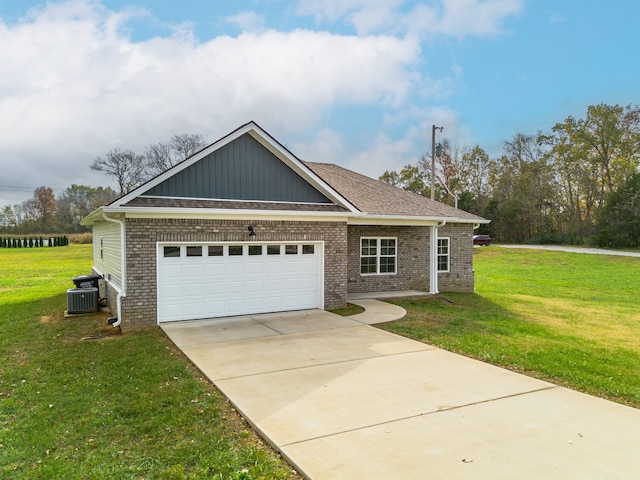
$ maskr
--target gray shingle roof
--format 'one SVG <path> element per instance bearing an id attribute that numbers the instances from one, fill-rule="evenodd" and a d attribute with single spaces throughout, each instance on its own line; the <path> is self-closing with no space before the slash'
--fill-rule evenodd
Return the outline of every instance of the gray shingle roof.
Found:
<path id="1" fill-rule="evenodd" d="M 432 217 L 440 217 L 455 218 L 461 220 L 486 222 L 484 218 L 478 216 L 450 206 L 393 186 L 346 169 L 334 164 L 317 163 L 304 161 L 304 164 L 359 210 L 370 215 Z"/>

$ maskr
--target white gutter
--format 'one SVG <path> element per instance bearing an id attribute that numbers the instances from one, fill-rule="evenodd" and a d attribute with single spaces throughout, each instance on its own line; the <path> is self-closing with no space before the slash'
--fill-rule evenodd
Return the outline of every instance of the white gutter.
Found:
<path id="1" fill-rule="evenodd" d="M 107 213 L 103 211 L 103 218 L 110 222 L 120 224 L 121 248 L 121 286 L 120 291 L 117 295 L 116 299 L 117 305 L 117 321 L 112 324 L 113 328 L 120 325 L 122 321 L 122 297 L 126 297 L 126 287 L 127 283 L 126 272 L 126 240 L 125 223 L 121 220 L 109 217 Z"/>
<path id="2" fill-rule="evenodd" d="M 463 219 L 456 217 L 443 217 L 442 215 L 428 216 L 393 215 L 381 215 L 364 213 L 307 211 L 277 210 L 227 209 L 214 209 L 171 207 L 152 208 L 148 207 L 102 207 L 102 213 L 125 214 L 129 217 L 142 218 L 161 218 L 178 215 L 182 218 L 228 219 L 232 218 L 243 219 L 268 217 L 268 219 L 287 220 L 293 217 L 307 217 L 319 221 L 335 221 L 339 219 L 346 219 L 349 224 L 362 225 L 377 221 L 396 223 L 428 224 L 443 221 L 451 223 L 468 223 L 477 224 L 490 222 L 476 219 Z M 89 224 L 96 215 L 91 214 L 82 221 L 84 225 Z"/>
<path id="3" fill-rule="evenodd" d="M 443 220 L 442 222 L 437 224 L 430 227 L 431 231 L 430 252 L 430 288 L 429 293 L 434 295 L 439 293 L 438 280 L 437 255 L 438 229 L 446 225 L 447 221 Z"/>

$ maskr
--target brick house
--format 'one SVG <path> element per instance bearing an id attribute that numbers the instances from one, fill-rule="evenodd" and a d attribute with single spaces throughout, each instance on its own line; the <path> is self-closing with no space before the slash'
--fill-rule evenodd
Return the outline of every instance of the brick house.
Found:
<path id="1" fill-rule="evenodd" d="M 112 203 L 95 210 L 81 222 L 93 228 L 93 272 L 103 277 L 107 303 L 124 331 L 150 327 L 162 322 L 316 308 L 330 309 L 345 306 L 348 294 L 408 290 L 421 290 L 435 294 L 441 291 L 474 291 L 472 240 L 474 228 L 488 220 L 333 165 L 302 161 L 252 121 Z"/>

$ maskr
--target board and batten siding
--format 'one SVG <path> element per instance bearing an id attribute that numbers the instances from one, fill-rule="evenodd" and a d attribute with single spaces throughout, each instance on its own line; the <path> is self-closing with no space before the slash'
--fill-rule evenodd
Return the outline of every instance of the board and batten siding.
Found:
<path id="1" fill-rule="evenodd" d="M 94 224 L 93 229 L 93 267 L 95 271 L 101 275 L 117 288 L 122 289 L 121 254 L 121 236 L 120 225 L 112 222 L 102 222 Z"/>
<path id="2" fill-rule="evenodd" d="M 170 177 L 142 194 L 146 196 L 257 201 L 330 204 L 332 202 L 249 134 L 245 134 L 232 142 L 211 153 L 192 165 Z"/>

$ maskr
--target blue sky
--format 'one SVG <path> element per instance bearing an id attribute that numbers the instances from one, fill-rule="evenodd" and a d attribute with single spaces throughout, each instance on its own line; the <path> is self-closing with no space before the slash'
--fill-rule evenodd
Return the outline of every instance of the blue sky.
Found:
<path id="1" fill-rule="evenodd" d="M 277 0 L 227 1 L 78 0 L 42 2 L 1 0 L 0 15 L 0 207 L 28 199 L 37 186 L 47 185 L 59 192 L 74 183 L 94 186 L 111 184 L 108 178 L 88 168 L 96 157 L 114 148 L 128 148 L 141 153 L 146 145 L 165 140 L 175 133 L 200 133 L 210 143 L 249 120 L 254 120 L 303 159 L 336 163 L 374 177 L 417 160 L 421 154 L 430 151 L 431 125 L 445 126 L 440 137 L 462 146 L 480 145 L 493 157 L 500 155 L 503 142 L 517 133 L 545 132 L 568 116 L 583 117 L 589 104 L 640 104 L 639 38 L 634 29 L 640 16 L 640 3 L 615 0 L 605 4 L 591 0 L 442 0 L 434 1 L 370 0 Z"/>

